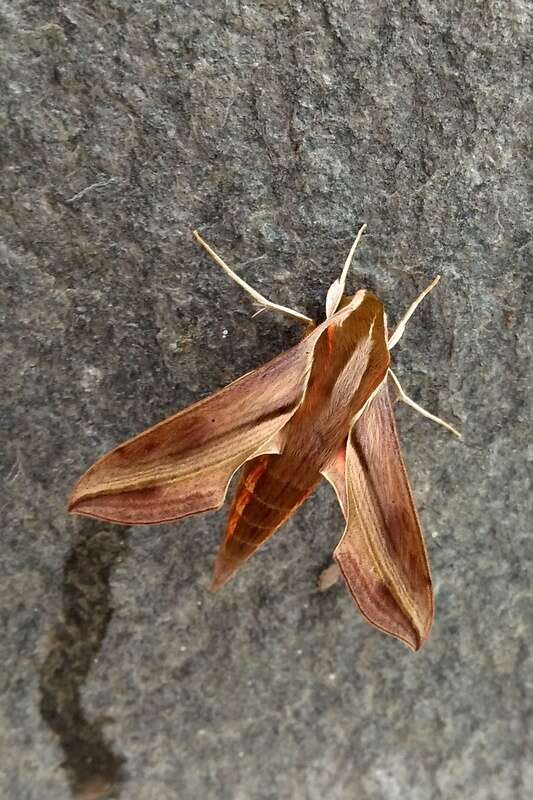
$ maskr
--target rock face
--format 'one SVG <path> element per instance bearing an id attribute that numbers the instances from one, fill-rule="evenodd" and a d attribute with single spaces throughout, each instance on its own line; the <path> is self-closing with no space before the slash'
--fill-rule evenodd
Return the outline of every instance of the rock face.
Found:
<path id="1" fill-rule="evenodd" d="M 0 795 L 15 800 L 121 797 L 130 800 L 397 800 L 525 798 L 531 785 L 532 564 L 528 378 L 530 337 L 524 324 L 531 302 L 526 184 L 529 130 L 526 39 L 532 8 L 524 2 L 443 3 L 339 0 L 241 3 L 236 0 L 30 3 L 1 2 L 2 41 L 2 380 L 3 400 L 2 675 L 3 741 Z M 299 336 L 297 327 L 266 313 L 252 321 L 250 301 L 200 252 L 190 233 L 195 227 L 253 285 L 271 299 L 317 316 L 361 222 L 369 225 L 348 284 L 377 290 L 394 321 L 437 272 L 444 278 L 416 315 L 395 355 L 398 376 L 414 398 L 464 431 L 462 443 L 406 408 L 398 408 L 405 454 L 428 543 L 436 587 L 437 617 L 430 641 L 418 655 L 366 626 L 342 586 L 320 595 L 315 581 L 343 530 L 334 494 L 325 484 L 219 596 L 206 592 L 225 512 L 164 526 L 124 528 L 66 517 L 65 502 L 75 479 L 108 448 L 275 355 Z"/>

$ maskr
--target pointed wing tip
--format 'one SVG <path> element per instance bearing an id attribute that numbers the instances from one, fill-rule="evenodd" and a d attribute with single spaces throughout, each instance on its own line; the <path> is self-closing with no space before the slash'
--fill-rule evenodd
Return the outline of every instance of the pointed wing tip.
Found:
<path id="1" fill-rule="evenodd" d="M 215 565 L 211 582 L 209 587 L 209 591 L 214 593 L 219 591 L 233 577 L 235 570 L 234 566 L 233 569 L 227 562 L 221 561 L 218 557 Z"/>
<path id="2" fill-rule="evenodd" d="M 69 501 L 67 506 L 67 510 L 69 514 L 77 515 L 110 523 L 122 525 L 143 524 L 149 524 L 152 520 L 146 520 L 141 517 L 137 519 L 108 509 L 100 504 L 95 508 L 94 504 L 97 498 L 87 497 L 89 498 L 72 496 Z"/>
<path id="3" fill-rule="evenodd" d="M 420 633 L 413 628 L 412 633 L 403 635 L 378 626 L 369 620 L 367 619 L 368 622 L 382 632 L 387 635 L 391 636 L 406 645 L 411 652 L 416 653 L 420 651 L 427 641 L 428 640 L 431 628 L 431 622 L 427 629 Z"/>
<path id="4" fill-rule="evenodd" d="M 89 496 L 84 492 L 82 484 L 85 476 L 82 476 L 74 487 L 68 500 L 67 508 L 68 513 L 89 516 L 99 516 L 93 512 L 92 505 L 93 497 Z"/>
<path id="5" fill-rule="evenodd" d="M 416 652 L 420 651 L 427 641 L 430 635 L 433 623 L 434 612 L 432 607 L 430 617 L 423 626 L 419 629 L 412 625 L 413 630 L 411 636 L 402 637 L 401 639 L 409 648 L 412 652 Z"/>
<path id="6" fill-rule="evenodd" d="M 220 573 L 216 571 L 215 572 L 208 588 L 210 592 L 215 593 L 219 592 L 229 581 L 233 576 L 234 572 L 228 572 Z"/>
<path id="7" fill-rule="evenodd" d="M 86 496 L 88 495 L 87 488 L 89 484 L 87 479 L 88 475 L 91 470 L 87 470 L 76 482 L 72 489 L 68 500 L 67 507 L 68 513 L 77 514 L 82 514 L 86 513 L 82 507 L 84 503 L 90 503 L 91 498 Z"/>
<path id="8" fill-rule="evenodd" d="M 363 618 L 368 624 L 381 632 L 402 642 L 413 652 L 418 652 L 428 639 L 432 627 L 434 614 L 434 607 L 431 601 L 429 614 L 424 614 L 416 620 L 411 617 L 404 617 L 404 624 L 394 629 L 389 626 L 385 627 L 383 620 L 378 621 L 364 606 L 353 590 L 352 585 L 343 568 L 342 559 L 339 555 L 339 546 L 336 547 L 333 556 L 350 595 Z"/>
<path id="9" fill-rule="evenodd" d="M 100 513 L 96 513 L 91 507 L 90 500 L 84 502 L 83 498 L 69 500 L 67 507 L 67 511 L 69 514 L 82 516 L 109 522 L 118 522 L 115 520 L 107 518 Z"/>
<path id="10" fill-rule="evenodd" d="M 419 652 L 425 643 L 427 639 L 427 633 L 423 636 L 416 636 L 411 639 L 403 638 L 400 640 L 404 642 L 411 652 Z"/>
<path id="11" fill-rule="evenodd" d="M 74 492 L 69 498 L 67 505 L 67 512 L 70 514 L 79 514 L 83 513 L 79 507 L 82 501 L 79 497 L 76 497 Z"/>

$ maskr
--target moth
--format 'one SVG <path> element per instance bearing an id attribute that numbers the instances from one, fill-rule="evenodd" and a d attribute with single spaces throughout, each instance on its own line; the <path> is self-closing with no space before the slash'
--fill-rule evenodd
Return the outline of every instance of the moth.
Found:
<path id="1" fill-rule="evenodd" d="M 345 529 L 323 581 L 324 587 L 340 573 L 365 620 L 417 651 L 428 637 L 434 614 L 433 592 L 426 549 L 400 449 L 388 384 L 390 379 L 404 402 L 458 434 L 454 428 L 417 405 L 404 392 L 390 366 L 390 350 L 398 343 L 413 312 L 439 280 L 439 275 L 415 300 L 390 336 L 383 304 L 373 293 L 361 289 L 352 296 L 344 296 L 347 273 L 366 225 L 362 225 L 339 277 L 327 291 L 325 320 L 319 324 L 299 312 L 271 302 L 241 279 L 195 231 L 196 239 L 228 276 L 250 294 L 260 311 L 268 309 L 288 315 L 306 326 L 302 341 L 259 368 L 113 449 L 97 461 L 74 486 L 68 511 L 126 525 L 169 522 L 222 507 L 232 475 L 242 468 L 242 475 L 230 509 L 226 530 L 217 556 L 211 588 L 217 590 L 292 516 L 324 477 L 333 486 L 345 520 Z"/>

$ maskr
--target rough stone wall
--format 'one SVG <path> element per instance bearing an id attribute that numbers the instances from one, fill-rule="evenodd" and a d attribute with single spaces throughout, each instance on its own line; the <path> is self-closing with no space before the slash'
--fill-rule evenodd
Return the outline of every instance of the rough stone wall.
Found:
<path id="1" fill-rule="evenodd" d="M 120 797 L 130 800 L 462 800 L 525 799 L 532 782 L 531 456 L 528 381 L 531 227 L 527 217 L 528 101 L 530 3 L 514 0 L 428 2 L 168 0 L 78 2 L 0 1 L 2 396 L 1 704 L 3 716 L 0 794 L 12 800 Z M 415 399 L 462 428 L 462 443 L 404 407 L 398 409 L 405 454 L 429 546 L 436 587 L 437 619 L 429 643 L 417 656 L 365 625 L 342 586 L 317 594 L 316 579 L 343 529 L 331 489 L 324 485 L 219 596 L 206 592 L 224 517 L 223 512 L 166 526 L 121 528 L 66 516 L 65 501 L 75 478 L 109 447 L 266 360 L 296 340 L 298 329 L 266 313 L 252 321 L 250 302 L 207 259 L 190 236 L 195 226 L 260 292 L 316 316 L 361 222 L 370 226 L 350 278 L 350 288 L 370 286 L 385 300 L 392 322 L 436 272 L 444 279 L 413 320 L 395 356 L 398 375 Z"/>

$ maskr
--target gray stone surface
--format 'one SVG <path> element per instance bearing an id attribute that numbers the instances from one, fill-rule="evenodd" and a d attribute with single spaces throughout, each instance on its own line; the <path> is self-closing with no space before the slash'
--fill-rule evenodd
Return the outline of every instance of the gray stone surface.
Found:
<path id="1" fill-rule="evenodd" d="M 3 487 L 0 795 L 11 800 L 56 800 L 112 796 L 138 800 L 484 800 L 531 797 L 532 634 L 531 446 L 528 393 L 531 292 L 526 183 L 530 132 L 527 111 L 529 2 L 266 1 L 27 2 L 1 1 L 1 226 Z M 463 443 L 404 408 L 398 410 L 405 453 L 430 549 L 437 594 L 437 619 L 427 647 L 417 655 L 365 625 L 341 586 L 322 596 L 313 587 L 343 527 L 333 494 L 325 485 L 218 597 L 206 592 L 225 512 L 160 527 L 123 528 L 66 517 L 65 502 L 75 478 L 107 448 L 261 363 L 294 341 L 299 331 L 267 313 L 252 321 L 249 301 L 209 263 L 190 237 L 200 227 L 210 242 L 254 285 L 274 299 L 316 315 L 362 220 L 370 225 L 349 284 L 377 289 L 394 320 L 436 272 L 444 275 L 440 287 L 419 311 L 395 356 L 398 373 L 414 397 L 464 430 Z"/>

